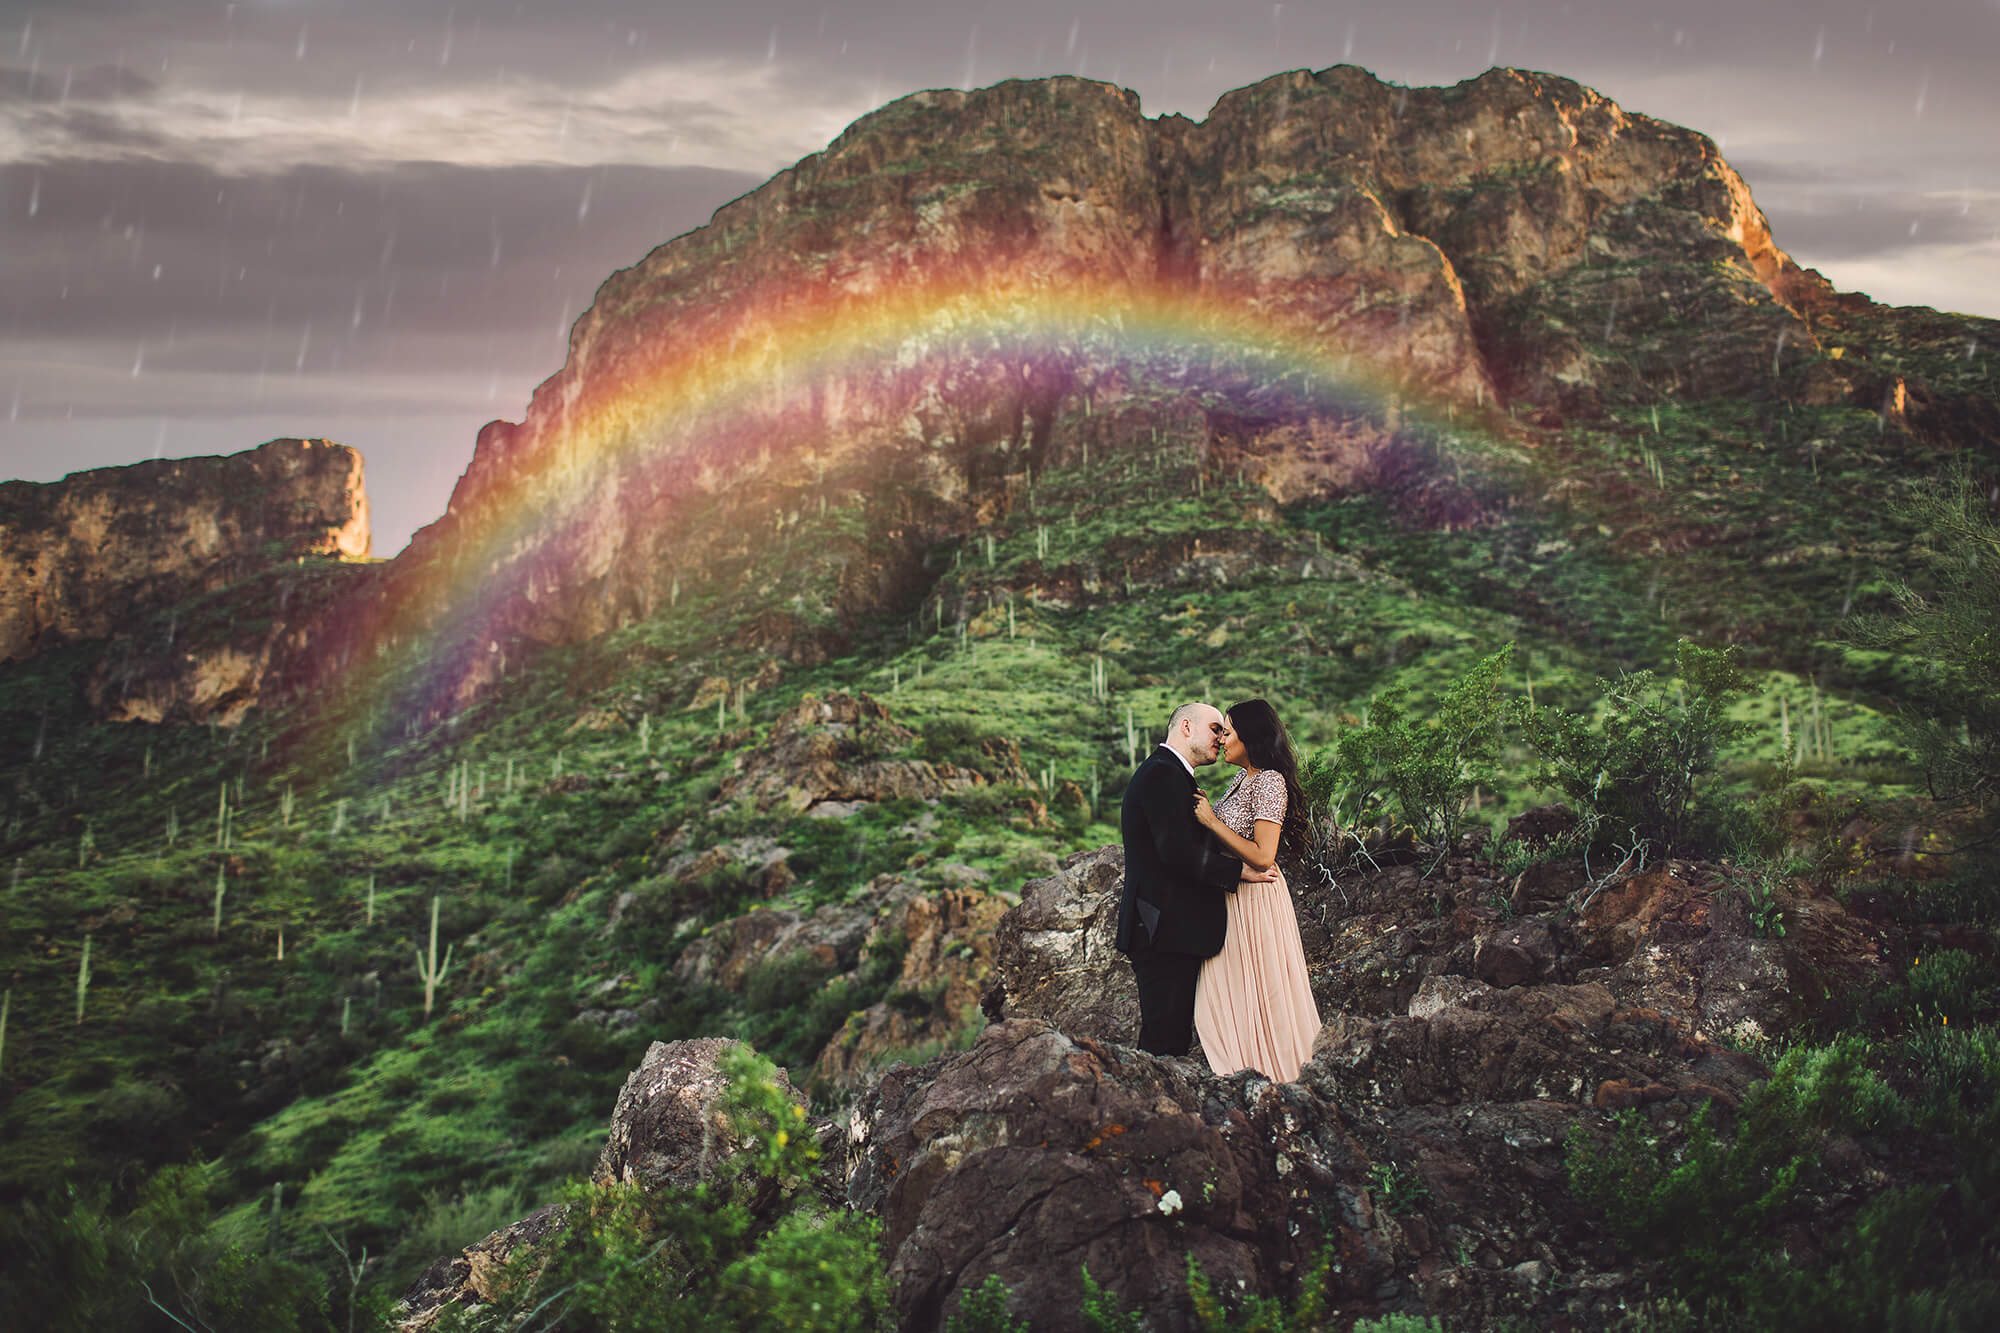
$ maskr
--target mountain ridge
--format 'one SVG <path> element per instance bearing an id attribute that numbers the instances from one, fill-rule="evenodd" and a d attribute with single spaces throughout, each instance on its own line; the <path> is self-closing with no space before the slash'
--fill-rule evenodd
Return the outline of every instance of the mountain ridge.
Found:
<path id="1" fill-rule="evenodd" d="M 789 1214 L 747 1271 L 861 1283 L 925 1329 L 1001 1281 L 1015 1312 L 1078 1318 L 1084 1261 L 1113 1297 L 1178 1328 L 1192 1320 L 1187 1250 L 1256 1303 L 1324 1296 L 1341 1320 L 1420 1312 L 1466 1328 L 1505 1319 L 1682 1328 L 1712 1300 L 1749 1323 L 1872 1326 L 1889 1287 L 1972 1311 L 1993 1251 L 1989 1224 L 1995 895 L 1953 845 L 1972 817 L 1934 806 L 1890 712 L 1927 706 L 1923 659 L 1845 642 L 1845 619 L 1935 587 L 1939 537 L 1918 504 L 1959 467 L 1975 500 L 1994 482 L 1998 325 L 1835 295 L 1788 271 L 1702 136 L 1629 116 L 1566 81 L 1502 70 L 1454 90 L 1399 90 L 1342 70 L 1281 76 L 1231 98 L 1215 128 L 1145 121 L 1118 91 L 1061 81 L 922 96 L 608 283 L 524 423 L 486 428 L 450 514 L 394 562 L 263 554 L 206 592 L 137 607 L 109 631 L 0 666 L 0 1015 L 0 1297 L 99 1328 L 175 1322 L 281 1327 L 378 1314 L 428 1266 L 429 1319 L 479 1323 L 507 1282 L 589 1236 L 550 1231 L 600 1154 L 622 1084 L 706 1117 L 699 1089 L 770 1090 L 822 1162 L 744 1187 Z M 1450 795 L 1467 836 L 1417 852 L 1406 806 L 1320 806 L 1336 846 L 1291 877 L 1326 1037 L 1307 1081 L 1281 1088 L 1123 1049 L 1131 993 L 1100 919 L 1118 884 L 1118 789 L 1177 703 L 1269 699 L 1302 754 L 1329 762 L 1399 709 L 1422 746 L 1427 715 L 1477 679 L 1496 718 L 1562 709 L 1577 728 L 1660 734 L 1706 689 L 1714 744 L 1690 790 L 1707 822 L 1661 847 L 1589 810 L 1524 722 L 1500 725 L 1491 764 Z M 1698 1158 L 1698 1200 L 1647 1192 L 1650 1170 Z M 597 1194 L 586 1205 L 699 1219 L 686 1199 Z M 744 1040 L 786 1071 L 729 1076 L 718 1036 Z M 652 1050 L 705 1051 L 693 1080 L 663 1085 Z M 253 666 L 225 699 L 183 685 L 236 660 Z M 685 1166 L 716 1166 L 706 1130 L 660 1148 Z M 991 1209 L 981 1186 L 1001 1164 L 1028 1212 Z M 793 1268 L 779 1251 L 798 1239 L 856 1245 Z M 1388 189 L 1370 164 L 1382 135 L 1411 167 Z"/>

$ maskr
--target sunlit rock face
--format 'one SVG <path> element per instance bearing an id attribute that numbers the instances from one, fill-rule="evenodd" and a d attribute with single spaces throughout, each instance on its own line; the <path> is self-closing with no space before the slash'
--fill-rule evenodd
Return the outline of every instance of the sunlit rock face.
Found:
<path id="1" fill-rule="evenodd" d="M 349 448 L 323 440 L 284 439 L 232 456 L 162 461 L 76 473 L 55 484 L 0 483 L 0 661 L 23 659 L 61 644 L 123 635 L 145 619 L 279 563 L 307 556 L 359 559 L 369 554 L 370 532 L 361 456 Z M 232 661 L 196 669 L 213 691 L 222 678 L 258 674 L 260 664 Z"/>
<path id="2" fill-rule="evenodd" d="M 1513 412 L 1587 416 L 1621 393 L 1672 381 L 1685 393 L 1720 393 L 1813 345 L 1800 313 L 1826 289 L 1779 252 L 1742 183 L 1703 135 L 1630 114 L 1572 81 L 1504 69 L 1448 89 L 1401 89 L 1345 67 L 1281 75 L 1223 97 L 1205 121 L 1145 117 L 1134 93 L 1072 77 L 912 95 L 861 119 L 832 144 L 609 279 L 572 331 L 567 364 L 538 389 L 523 422 L 488 426 L 442 520 L 422 532 L 393 574 L 416 621 L 440 628 L 459 603 L 442 591 L 476 577 L 485 591 L 467 644 L 573 641 L 656 613 L 691 591 L 763 593 L 758 563 L 822 506 L 855 511 L 855 521 L 788 554 L 793 605 L 755 627 L 773 651 L 802 660 L 825 654 L 853 615 L 908 608 L 924 594 L 918 554 L 1004 514 L 1039 469 L 1097 450 L 1175 447 L 1244 471 L 1281 500 L 1369 487 L 1395 457 L 1399 415 L 1414 408 L 1507 429 Z M 450 688 L 464 696 L 483 680 L 471 664 Z"/>

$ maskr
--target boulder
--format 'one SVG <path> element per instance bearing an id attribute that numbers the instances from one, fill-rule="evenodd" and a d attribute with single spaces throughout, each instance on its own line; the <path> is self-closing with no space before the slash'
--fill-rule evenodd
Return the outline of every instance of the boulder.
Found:
<path id="1" fill-rule="evenodd" d="M 1503 988 L 1546 980 L 1554 974 L 1560 961 L 1560 950 L 1550 923 L 1539 917 L 1529 917 L 1505 925 L 1491 933 L 1479 946 L 1474 963 L 1476 977 L 1490 985 Z"/>
<path id="2" fill-rule="evenodd" d="M 1401 1244 L 1399 1229 L 1369 1201 L 1367 1164 L 1330 1105 L 1250 1076 L 1212 1080 L 1195 1061 L 1171 1060 L 1067 1036 L 1042 1021 L 1015 1019 L 991 1026 L 971 1050 L 922 1069 L 892 1069 L 857 1110 L 847 1186 L 850 1205 L 881 1215 L 900 1325 L 914 1331 L 936 1330 L 956 1311 L 956 1297 L 996 1274 L 1012 1289 L 1011 1314 L 1037 1330 L 1079 1329 L 1083 1271 L 1157 1330 L 1194 1327 L 1185 1281 L 1190 1258 L 1224 1291 L 1279 1291 L 1324 1235 L 1344 1258 L 1336 1282 L 1347 1293 L 1372 1292 Z"/>
<path id="3" fill-rule="evenodd" d="M 691 1188 L 710 1176 L 741 1147 L 716 1109 L 716 1099 L 729 1085 L 717 1061 L 738 1042 L 712 1038 L 652 1044 L 638 1068 L 628 1077 L 613 1108 L 609 1132 L 592 1175 L 593 1184 L 635 1184 L 648 1191 Z M 405 1294 L 394 1316 L 399 1333 L 421 1333 L 434 1327 L 451 1305 L 477 1305 L 494 1299 L 493 1274 L 511 1259 L 517 1263 L 552 1241 L 568 1224 L 566 1209 L 552 1204 L 450 1256 L 435 1261 Z M 779 1070 L 779 1085 L 802 1105 Z"/>
<path id="4" fill-rule="evenodd" d="M 1129 963 L 1115 948 L 1117 907 L 1123 883 L 1123 853 L 1120 847 L 1110 846 L 1065 857 L 1052 875 L 1024 884 L 1020 902 L 999 921 L 996 934 L 994 978 L 982 1003 L 990 1019 L 1031 1018 L 1045 1022 L 1072 1036 L 1102 1041 L 1136 1040 L 1139 1016 L 1136 983 Z"/>
<path id="5" fill-rule="evenodd" d="M 609 1133 L 592 1175 L 593 1183 L 636 1183 L 649 1191 L 665 1188 L 692 1188 L 706 1178 L 738 1147 L 715 1104 L 730 1082 L 718 1064 L 722 1054 L 741 1044 L 727 1039 L 705 1038 L 672 1042 L 654 1042 L 622 1088 L 613 1109 Z M 777 1076 L 782 1089 L 803 1106 L 781 1069 Z"/>
<path id="6" fill-rule="evenodd" d="M 424 1333 L 438 1323 L 450 1306 L 484 1304 L 495 1298 L 494 1275 L 518 1253 L 530 1252 L 560 1232 L 568 1223 L 566 1208 L 553 1203 L 465 1248 L 459 1255 L 441 1258 L 430 1265 L 406 1292 L 396 1313 L 396 1327 L 400 1333 Z"/>

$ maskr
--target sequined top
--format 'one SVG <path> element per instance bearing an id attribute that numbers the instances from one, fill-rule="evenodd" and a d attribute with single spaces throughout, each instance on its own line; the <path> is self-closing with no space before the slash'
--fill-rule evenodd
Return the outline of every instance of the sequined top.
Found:
<path id="1" fill-rule="evenodd" d="M 1288 799 L 1283 775 L 1274 769 L 1265 769 L 1246 781 L 1247 774 L 1240 771 L 1222 798 L 1212 803 L 1215 814 L 1239 836 L 1255 841 L 1254 822 L 1260 819 L 1282 825 L 1286 814 Z"/>

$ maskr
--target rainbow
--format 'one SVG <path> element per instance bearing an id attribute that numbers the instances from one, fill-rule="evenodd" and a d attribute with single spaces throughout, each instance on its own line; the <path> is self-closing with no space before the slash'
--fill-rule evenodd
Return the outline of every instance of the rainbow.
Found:
<path id="1" fill-rule="evenodd" d="M 674 311 L 681 323 L 659 329 L 660 313 L 600 311 L 622 291 L 615 278 L 573 329 L 568 365 L 538 389 L 523 425 L 490 424 L 443 522 L 426 531 L 398 561 L 388 610 L 369 637 L 427 640 L 434 676 L 425 711 L 440 715 L 464 704 L 498 673 L 497 655 L 521 600 L 561 595 L 591 544 L 585 528 L 606 485 L 646 487 L 671 498 L 711 492 L 776 440 L 804 440 L 847 411 L 858 390 L 903 402 L 942 375 L 1087 365 L 1166 375 L 1181 389 L 1257 392 L 1289 415 L 1440 417 L 1488 398 L 1482 371 L 1420 375 L 1367 360 L 1351 347 L 1399 319 L 1398 304 L 1329 310 L 1328 283 L 1289 291 L 1076 273 L 973 272 L 959 263 L 936 275 L 808 282 L 768 276 L 736 300 Z"/>

